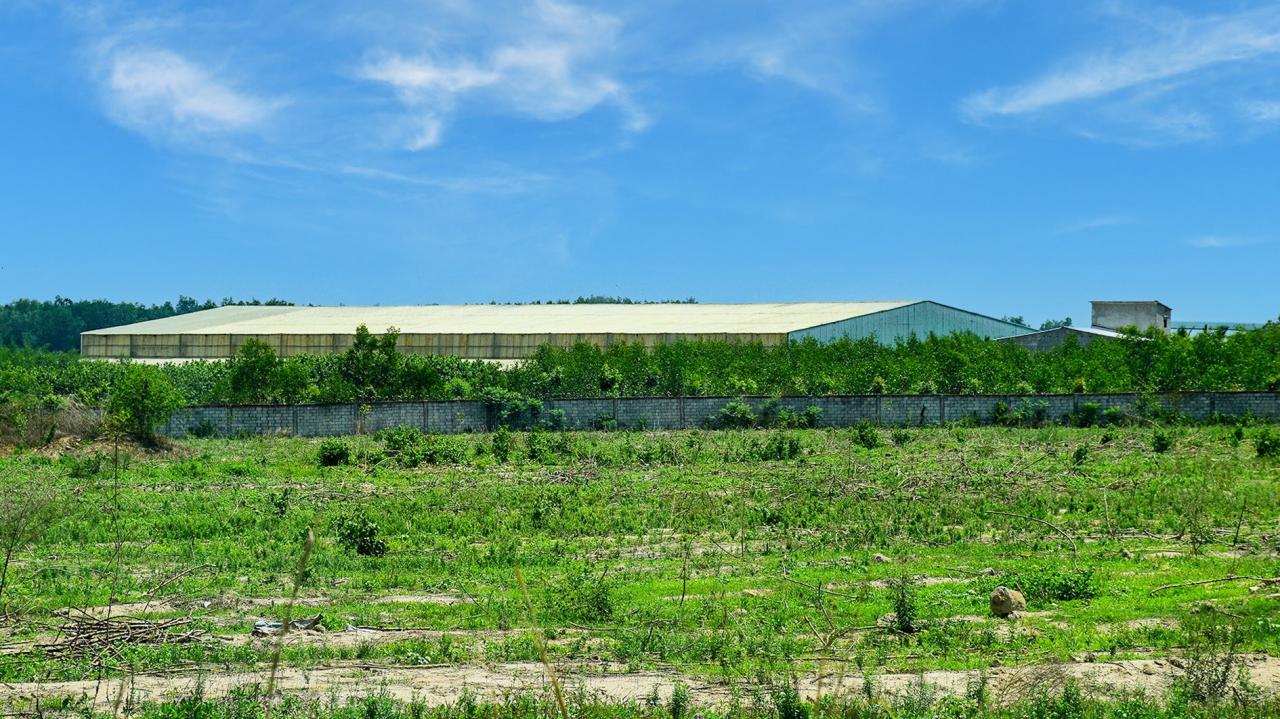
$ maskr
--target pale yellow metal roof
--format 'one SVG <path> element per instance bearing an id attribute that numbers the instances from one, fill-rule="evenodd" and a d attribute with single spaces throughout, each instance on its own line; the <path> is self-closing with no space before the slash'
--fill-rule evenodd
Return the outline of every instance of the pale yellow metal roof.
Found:
<path id="1" fill-rule="evenodd" d="M 731 304 L 597 304 L 290 307 L 270 306 L 228 306 L 166 318 L 85 332 L 90 335 L 190 335 L 351 334 L 362 323 L 376 334 L 394 326 L 403 334 L 647 334 L 784 333 L 909 305 L 918 301 L 883 301 L 879 302 L 834 302 Z"/>

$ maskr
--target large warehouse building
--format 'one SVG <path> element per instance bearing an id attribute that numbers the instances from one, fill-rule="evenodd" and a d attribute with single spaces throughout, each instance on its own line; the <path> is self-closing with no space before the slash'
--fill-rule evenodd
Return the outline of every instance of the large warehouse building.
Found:
<path id="1" fill-rule="evenodd" d="M 984 337 L 1001 337 L 1031 331 L 1027 327 L 930 301 L 742 304 L 565 304 L 353 307 L 229 306 L 81 334 L 81 354 L 88 358 L 128 358 L 158 360 L 228 358 L 251 337 L 267 343 L 281 355 L 341 353 L 352 344 L 356 327 L 362 324 L 377 334 L 393 326 L 399 330 L 399 348 L 406 353 L 450 355 L 473 359 L 509 360 L 527 357 L 543 344 L 566 347 L 582 342 L 604 346 L 626 342 L 650 346 L 682 339 L 757 342 L 770 346 L 810 337 L 823 342 L 845 337 L 856 339 L 872 337 L 887 344 L 911 336 L 971 332 Z"/>

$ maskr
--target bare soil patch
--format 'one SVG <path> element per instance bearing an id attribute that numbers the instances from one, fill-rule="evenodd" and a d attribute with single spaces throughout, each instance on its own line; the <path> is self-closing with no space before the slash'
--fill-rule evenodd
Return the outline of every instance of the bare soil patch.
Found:
<path id="1" fill-rule="evenodd" d="M 418 699 L 434 706 L 458 700 L 466 690 L 483 699 L 497 700 L 514 691 L 543 692 L 550 688 L 541 665 L 530 661 L 487 666 L 457 665 L 393 666 L 345 661 L 307 669 L 285 668 L 277 674 L 277 684 L 285 693 L 348 697 L 382 691 L 402 700 Z M 1181 671 L 1169 659 L 1144 659 L 1112 662 L 1082 662 L 986 670 L 987 686 L 995 703 L 1010 703 L 1040 692 L 1050 692 L 1073 680 L 1088 694 L 1101 697 L 1139 690 L 1155 697 L 1167 690 Z M 110 709 L 122 691 L 137 702 L 189 694 L 199 687 L 206 696 L 221 696 L 238 687 L 264 682 L 269 669 L 253 672 L 226 672 L 203 668 L 180 674 L 148 674 L 102 682 L 86 681 L 0 684 L 0 702 L 80 695 L 91 697 L 99 709 Z M 640 700 L 655 693 L 666 699 L 677 682 L 687 685 L 695 703 L 709 707 L 726 703 L 734 692 L 748 693 L 763 687 L 747 684 L 714 683 L 669 671 L 627 672 L 619 665 L 601 663 L 560 669 L 560 677 L 567 686 L 612 701 Z M 917 690 L 921 683 L 941 694 L 962 694 L 978 676 L 978 671 L 928 671 L 923 673 L 874 675 L 872 683 L 882 695 L 899 696 Z M 1280 658 L 1252 655 L 1240 658 L 1251 678 L 1264 692 L 1280 691 Z M 863 676 L 831 669 L 822 677 L 824 694 L 862 692 Z M 817 695 L 817 676 L 800 677 L 797 687 L 805 698 Z"/>

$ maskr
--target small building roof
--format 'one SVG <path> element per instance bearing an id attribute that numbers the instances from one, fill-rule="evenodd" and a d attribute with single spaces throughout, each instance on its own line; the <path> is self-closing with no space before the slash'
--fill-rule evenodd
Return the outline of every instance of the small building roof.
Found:
<path id="1" fill-rule="evenodd" d="M 1093 327 L 1062 326 L 1015 335 L 1010 335 L 1005 337 L 997 338 L 997 342 L 1015 337 L 1020 337 L 1024 338 L 1058 332 L 1059 333 L 1076 333 L 1093 335 L 1101 337 L 1114 338 L 1122 337 L 1122 333 L 1105 328 Z"/>
<path id="2" fill-rule="evenodd" d="M 1091 305 L 1126 305 L 1149 304 L 1154 304 L 1158 305 L 1165 310 L 1171 312 L 1172 308 L 1160 301 L 1156 300 L 1091 300 Z"/>

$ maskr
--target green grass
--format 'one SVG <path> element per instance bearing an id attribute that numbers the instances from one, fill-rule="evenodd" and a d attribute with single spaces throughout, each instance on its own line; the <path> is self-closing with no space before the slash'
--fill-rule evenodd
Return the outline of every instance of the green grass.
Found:
<path id="1" fill-rule="evenodd" d="M 1279 576 L 1276 529 L 1280 516 L 1280 464 L 1231 439 L 1229 427 L 1181 428 L 1168 452 L 1151 451 L 1149 430 L 954 428 L 918 429 L 868 450 L 856 430 L 799 430 L 785 434 L 801 447 L 796 459 L 774 461 L 779 434 L 771 431 L 516 434 L 510 462 L 496 462 L 488 435 L 461 436 L 463 463 L 402 468 L 370 437 L 350 439 L 358 464 L 321 468 L 315 441 L 296 439 L 190 440 L 168 452 L 89 461 L 90 448 L 56 460 L 28 453 L 0 460 L 5 476 L 34 476 L 59 493 L 60 517 L 40 540 L 17 556 L 3 603 L 18 612 L 0 643 L 44 636 L 59 610 L 156 599 L 153 617 L 191 616 L 211 634 L 244 638 L 257 617 L 282 617 L 284 606 L 236 605 L 235 598 L 286 598 L 308 528 L 318 538 L 293 616 L 322 611 L 331 633 L 355 626 L 421 629 L 385 642 L 290 645 L 281 658 L 290 667 L 359 659 L 405 665 L 537 660 L 513 569 L 522 568 L 553 660 L 567 663 L 606 660 L 634 669 L 661 668 L 697 677 L 747 679 L 811 671 L 820 655 L 890 672 L 1168 655 L 1189 643 L 1183 621 L 1191 611 L 1219 613 L 1240 629 L 1240 650 L 1280 654 L 1280 604 L 1274 591 L 1251 591 L 1254 581 L 1226 582 L 1151 592 L 1162 585 L 1238 575 Z M 192 646 L 131 646 L 106 662 L 107 674 L 188 666 L 259 668 L 270 659 L 271 643 L 209 640 Z M 91 663 L 48 659 L 37 652 L 0 656 L 0 682 L 94 678 Z M 918 632 L 908 635 L 871 627 L 894 606 L 889 580 L 914 576 Z M 372 519 L 388 546 L 385 556 L 361 556 L 338 541 L 336 521 L 353 513 Z M 1000 582 L 1024 589 L 1029 612 L 1013 624 L 987 614 L 987 594 Z M 449 594 L 457 603 L 380 601 L 383 596 Z M 1081 445 L 1089 448 L 1081 465 L 1072 458 Z"/>

